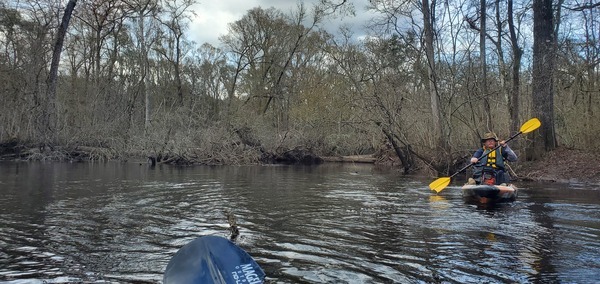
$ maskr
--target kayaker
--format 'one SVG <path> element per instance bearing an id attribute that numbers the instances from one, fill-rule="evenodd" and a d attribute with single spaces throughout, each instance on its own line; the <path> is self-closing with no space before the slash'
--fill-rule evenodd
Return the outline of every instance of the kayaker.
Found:
<path id="1" fill-rule="evenodd" d="M 504 140 L 498 141 L 496 134 L 491 132 L 485 134 L 481 141 L 484 146 L 475 152 L 470 160 L 470 162 L 474 164 L 473 178 L 469 180 L 468 184 L 486 184 L 493 185 L 508 184 L 510 181 L 510 175 L 505 170 L 505 161 L 514 162 L 517 160 L 517 156 Z M 501 147 L 492 152 L 489 152 L 499 144 Z M 488 153 L 489 154 L 479 160 L 479 158 Z"/>

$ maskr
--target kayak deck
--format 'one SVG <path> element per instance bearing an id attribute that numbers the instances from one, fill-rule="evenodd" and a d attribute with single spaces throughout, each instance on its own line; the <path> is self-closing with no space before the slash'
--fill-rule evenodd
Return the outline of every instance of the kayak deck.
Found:
<path id="1" fill-rule="evenodd" d="M 162 283 L 167 284 L 173 283 L 177 284 L 194 283 L 233 283 L 256 284 L 263 283 L 265 277 L 265 273 L 249 254 L 237 245 L 227 239 L 217 236 L 204 236 L 196 239 L 188 243 L 180 249 L 177 252 L 170 260 L 165 270 Z"/>
<path id="2" fill-rule="evenodd" d="M 497 203 L 510 202 L 515 201 L 518 193 L 518 189 L 513 184 L 506 185 L 471 185 L 467 184 L 462 187 L 462 192 L 463 198 L 467 201 L 485 204 L 490 203 Z"/>

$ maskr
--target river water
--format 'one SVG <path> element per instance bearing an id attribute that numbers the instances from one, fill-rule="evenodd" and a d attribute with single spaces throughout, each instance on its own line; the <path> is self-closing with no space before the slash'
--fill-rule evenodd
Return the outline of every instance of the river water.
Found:
<path id="1" fill-rule="evenodd" d="M 499 206 L 485 207 L 467 204 L 462 199 L 458 185 L 450 186 L 437 196 L 427 189 L 428 178 L 403 177 L 393 171 L 376 169 L 369 165 L 328 164 L 308 167 L 293 166 L 151 167 L 145 164 L 126 163 L 0 163 L 0 282 L 17 283 L 160 283 L 168 261 L 181 246 L 201 235 L 229 236 L 225 210 L 236 216 L 241 233 L 237 243 L 254 257 L 267 274 L 266 283 L 580 283 L 592 283 L 600 280 L 600 188 L 580 184 L 524 183 L 516 202 Z"/>

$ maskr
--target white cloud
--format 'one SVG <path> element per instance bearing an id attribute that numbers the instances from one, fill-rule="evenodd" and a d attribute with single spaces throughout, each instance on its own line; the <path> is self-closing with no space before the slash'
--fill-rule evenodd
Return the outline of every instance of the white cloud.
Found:
<path id="1" fill-rule="evenodd" d="M 214 46 L 219 46 L 219 37 L 227 33 L 228 24 L 240 19 L 251 9 L 257 7 L 261 7 L 265 9 L 273 7 L 287 14 L 291 11 L 296 9 L 298 4 L 298 0 L 206 0 L 194 6 L 195 15 L 190 23 L 189 38 L 200 45 L 204 43 L 209 43 Z M 364 9 L 368 0 L 356 0 L 354 4 L 357 12 L 357 17 L 344 19 L 343 23 L 350 24 L 352 29 L 364 36 L 364 32 L 362 28 L 366 23 L 367 18 L 372 15 L 365 13 Z M 319 0 L 305 0 L 304 3 L 308 8 Z M 342 24 L 338 21 L 333 21 L 329 26 L 328 31 L 332 32 L 331 24 L 335 23 Z"/>
<path id="2" fill-rule="evenodd" d="M 257 6 L 258 0 L 247 1 L 231 0 L 208 0 L 194 6 L 195 15 L 192 20 L 189 31 L 190 39 L 197 42 L 198 44 L 209 43 L 215 46 L 218 46 L 218 37 L 227 33 L 227 25 L 239 19 L 250 9 Z"/>

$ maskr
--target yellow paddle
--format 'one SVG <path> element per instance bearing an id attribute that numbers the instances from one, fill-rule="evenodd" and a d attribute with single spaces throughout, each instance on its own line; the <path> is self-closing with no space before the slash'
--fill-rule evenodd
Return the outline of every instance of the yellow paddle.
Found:
<path id="1" fill-rule="evenodd" d="M 448 186 L 451 180 L 451 178 L 462 172 L 470 167 L 474 165 L 474 163 L 470 163 L 449 177 L 442 177 L 437 179 L 429 184 L 429 188 L 437 193 L 438 193 Z M 541 122 L 536 118 L 532 118 L 526 122 L 522 125 L 519 132 L 509 138 L 504 142 L 508 142 L 523 133 L 527 133 L 531 132 L 535 130 L 541 126 Z M 490 152 L 494 151 L 501 146 L 499 145 L 493 149 L 486 154 L 481 156 L 478 161 L 487 156 Z"/>

